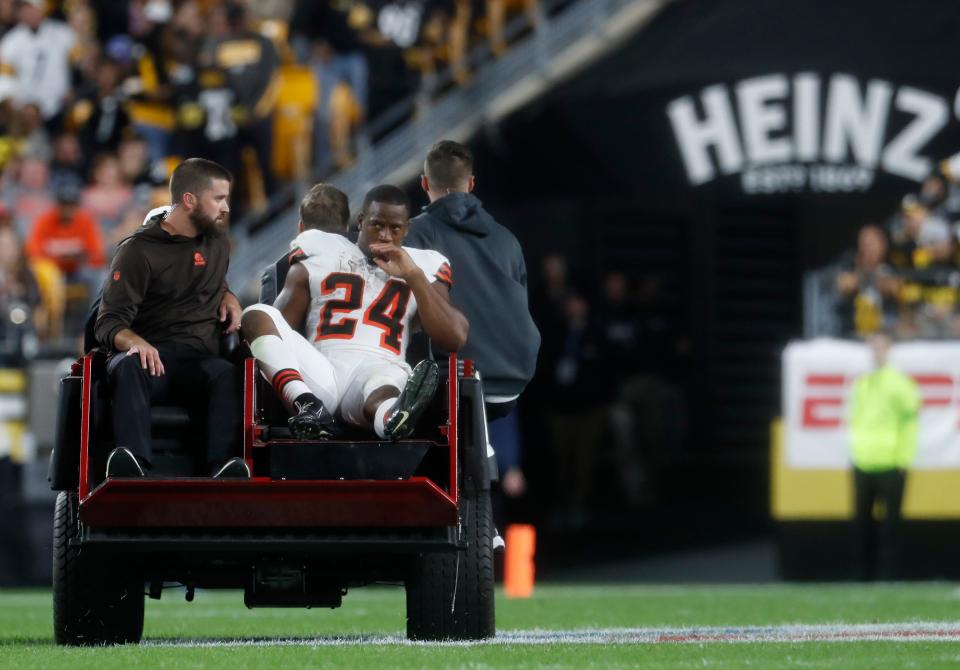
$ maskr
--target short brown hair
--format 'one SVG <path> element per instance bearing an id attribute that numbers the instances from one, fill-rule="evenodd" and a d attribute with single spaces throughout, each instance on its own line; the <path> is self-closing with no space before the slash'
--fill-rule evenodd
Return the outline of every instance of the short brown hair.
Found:
<path id="1" fill-rule="evenodd" d="M 232 182 L 232 176 L 228 170 L 215 162 L 200 158 L 190 158 L 179 164 L 174 170 L 170 179 L 170 191 L 173 204 L 179 204 L 186 193 L 198 194 L 209 188 L 213 180 L 220 179 Z"/>
<path id="2" fill-rule="evenodd" d="M 343 233 L 347 230 L 350 215 L 348 198 L 344 193 L 332 185 L 324 183 L 318 183 L 312 187 L 302 200 L 299 207 L 299 215 L 304 229 L 315 229 L 332 233 Z"/>
<path id="3" fill-rule="evenodd" d="M 458 190 L 465 189 L 469 178 L 473 175 L 473 169 L 474 159 L 471 151 L 465 146 L 457 142 L 449 140 L 442 140 L 431 147 L 424 164 L 424 171 L 432 187 L 439 189 Z"/>

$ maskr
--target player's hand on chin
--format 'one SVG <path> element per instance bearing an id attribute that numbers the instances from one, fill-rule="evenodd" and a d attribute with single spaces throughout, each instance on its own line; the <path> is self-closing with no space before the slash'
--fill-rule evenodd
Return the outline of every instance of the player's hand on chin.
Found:
<path id="1" fill-rule="evenodd" d="M 417 267 L 404 249 L 390 243 L 371 243 L 369 247 L 373 261 L 390 276 L 406 279 Z"/>

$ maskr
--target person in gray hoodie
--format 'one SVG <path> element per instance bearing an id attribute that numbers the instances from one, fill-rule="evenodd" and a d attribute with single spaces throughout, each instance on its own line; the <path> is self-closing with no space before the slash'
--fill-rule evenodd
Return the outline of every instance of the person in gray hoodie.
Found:
<path id="1" fill-rule="evenodd" d="M 526 266 L 519 242 L 509 230 L 496 222 L 472 193 L 475 183 L 472 154 L 468 148 L 456 142 L 446 140 L 435 143 L 426 157 L 421 185 L 431 201 L 421 214 L 411 220 L 405 246 L 438 251 L 448 258 L 457 275 L 450 293 L 451 302 L 465 314 L 471 325 L 470 335 L 459 355 L 474 361 L 482 376 L 488 420 L 506 416 L 534 374 L 541 338 L 528 307 Z"/>

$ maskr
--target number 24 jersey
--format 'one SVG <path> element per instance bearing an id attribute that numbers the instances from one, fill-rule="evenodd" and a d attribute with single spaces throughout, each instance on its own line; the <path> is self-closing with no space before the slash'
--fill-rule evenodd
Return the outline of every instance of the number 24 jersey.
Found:
<path id="1" fill-rule="evenodd" d="M 386 358 L 404 358 L 409 339 L 411 321 L 417 310 L 416 300 L 405 280 L 392 277 L 367 258 L 357 245 L 340 235 L 314 230 L 302 232 L 291 244 L 291 262 L 300 262 L 308 270 L 311 301 L 306 323 L 306 336 L 323 354 L 338 351 L 363 351 Z M 439 281 L 452 286 L 451 268 L 446 258 L 437 252 L 403 247 L 430 282 Z"/>

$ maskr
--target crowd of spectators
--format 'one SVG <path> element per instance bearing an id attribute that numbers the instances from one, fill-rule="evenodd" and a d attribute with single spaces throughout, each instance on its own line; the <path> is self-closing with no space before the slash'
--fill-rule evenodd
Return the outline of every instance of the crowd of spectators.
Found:
<path id="1" fill-rule="evenodd" d="M 348 165 L 353 159 L 355 141 L 366 119 L 389 117 L 394 120 L 380 126 L 388 130 L 418 108 L 414 104 L 398 115 L 385 114 L 403 100 L 428 100 L 450 87 L 469 82 L 472 69 L 480 60 L 477 47 L 488 57 L 500 56 L 508 47 L 507 20 L 511 15 L 523 16 L 522 27 L 532 30 L 540 23 L 540 0 L 322 0 L 295 0 L 290 19 L 290 43 L 295 61 L 309 67 L 318 85 L 314 154 L 318 173 Z"/>
<path id="2" fill-rule="evenodd" d="M 205 157 L 225 165 L 236 177 L 230 217 L 235 227 L 249 211 L 261 209 L 284 181 L 314 179 L 351 164 L 364 123 L 400 100 L 415 98 L 418 91 L 436 94 L 441 70 L 454 85 L 470 78 L 470 49 L 482 41 L 495 56 L 506 48 L 505 18 L 510 11 L 526 17 L 530 28 L 537 22 L 537 0 L 269 0 L 0 0 L 0 254 L 7 254 L 0 270 L 0 322 L 31 339 L 6 344 L 11 352 L 34 348 L 36 342 L 62 344 L 79 333 L 86 309 L 97 291 L 117 243 L 134 231 L 151 208 L 167 201 L 166 185 L 171 167 L 185 156 Z M 29 314 L 26 324 L 13 322 L 22 312 Z"/>
<path id="3" fill-rule="evenodd" d="M 845 336 L 864 336 L 882 329 L 891 329 L 900 338 L 960 338 L 960 153 L 940 162 L 938 167 L 922 184 L 919 192 L 904 196 L 899 209 L 884 224 L 868 223 L 858 231 L 856 249 L 842 260 L 835 279 L 834 287 L 841 334 Z"/>

